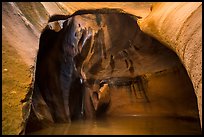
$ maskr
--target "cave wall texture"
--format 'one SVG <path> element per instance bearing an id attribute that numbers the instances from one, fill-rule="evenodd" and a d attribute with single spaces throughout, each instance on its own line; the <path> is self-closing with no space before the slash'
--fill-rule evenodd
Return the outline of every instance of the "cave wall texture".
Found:
<path id="1" fill-rule="evenodd" d="M 150 9 L 152 3 L 144 4 L 142 2 L 136 3 L 131 2 L 119 3 L 121 2 L 115 3 L 110 2 L 104 3 L 86 3 L 62 2 L 35 2 L 27 3 L 21 2 L 13 3 L 3 3 L 4 12 L 2 9 L 3 20 L 3 24 L 7 30 L 10 29 L 9 33 L 4 33 L 4 35 L 9 37 L 15 35 L 14 39 L 10 39 L 11 43 L 16 43 L 11 46 L 15 46 L 18 52 L 24 59 L 26 55 L 26 59 L 25 62 L 29 65 L 35 66 L 34 60 L 37 55 L 37 49 L 38 49 L 40 33 L 47 24 L 48 17 L 55 14 L 59 14 L 68 15 L 72 14 L 76 11 L 82 9 L 114 8 L 121 8 L 126 12 L 134 15 L 143 17 L 137 22 L 139 26 L 142 31 L 155 38 L 172 50 L 178 55 L 181 61 L 186 69 L 195 89 L 195 93 L 197 97 L 200 120 L 202 125 L 202 58 L 201 60 L 202 52 L 202 39 L 202 24 L 202 2 L 170 2 L 154 3 Z M 4 11 L 7 11 L 6 7 L 10 4 L 13 12 L 9 12 L 7 17 Z M 17 31 L 21 28 L 32 34 L 26 35 L 22 33 L 25 31 Z M 15 25 L 13 25 L 9 19 L 14 21 Z M 29 10 L 25 8 L 25 3 L 28 9 L 29 6 Z M 25 41 L 24 37 L 28 38 Z M 21 25 L 24 23 L 26 25 Z M 24 48 L 27 46 L 29 48 Z"/>
<path id="2" fill-rule="evenodd" d="M 69 6 L 69 3 L 57 3 L 64 9 L 68 10 L 69 14 L 80 9 L 94 9 L 94 7 L 101 8 L 105 7 L 112 8 L 121 8 L 128 13 L 135 15 L 138 15 L 144 17 L 137 22 L 142 31 L 152 36 L 164 44 L 175 52 L 179 57 L 181 61 L 184 65 L 193 84 L 197 98 L 200 118 L 201 124 L 202 126 L 202 64 L 202 15 L 202 2 L 165 2 L 163 3 L 156 3 L 151 7 L 152 11 L 144 10 L 143 15 L 139 10 L 132 8 L 134 7 L 128 8 L 133 4 L 129 3 L 125 5 L 116 4 L 114 5 L 110 3 L 106 6 L 102 6 L 102 4 L 98 5 L 98 4 L 94 5 L 88 4 L 84 6 L 73 6 L 77 3 L 71 3 Z M 135 3 L 135 7 L 137 6 Z M 147 9 L 147 7 L 143 6 Z"/>
<path id="3" fill-rule="evenodd" d="M 192 81 L 197 99 L 200 118 L 201 124 L 202 126 L 202 15 L 202 3 L 200 2 L 190 3 L 176 2 L 174 3 L 161 3 L 153 5 L 151 13 L 145 18 L 138 21 L 140 27 L 142 31 L 154 37 L 174 51 L 179 57 L 181 61 L 184 65 L 191 80 Z"/>

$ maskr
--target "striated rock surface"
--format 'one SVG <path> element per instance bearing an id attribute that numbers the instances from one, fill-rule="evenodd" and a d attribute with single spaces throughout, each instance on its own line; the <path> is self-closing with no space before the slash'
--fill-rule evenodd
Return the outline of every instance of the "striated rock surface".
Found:
<path id="1" fill-rule="evenodd" d="M 187 3 L 189 2 L 175 2 L 173 3 L 161 3 L 153 5 L 151 13 L 145 18 L 139 21 L 139 25 L 142 31 L 157 39 L 175 52 L 179 57 L 181 61 L 184 65 L 193 84 L 194 89 L 197 97 L 198 106 L 199 110 L 201 124 L 202 126 L 202 15 L 202 2 Z"/>
<path id="2" fill-rule="evenodd" d="M 202 3 L 157 3 L 150 9 L 151 3 L 134 3 L 130 2 L 124 3 L 81 3 L 77 3 L 58 2 L 52 3 L 42 2 L 24 3 L 19 2 L 15 3 L 3 3 L 3 34 L 27 64 L 36 67 L 34 61 L 37 55 L 40 35 L 44 27 L 46 27 L 48 18 L 55 14 L 66 15 L 70 15 L 79 10 L 87 10 L 103 8 L 118 8 L 123 9 L 123 13 L 134 14 L 132 17 L 122 14 L 86 14 L 78 16 L 73 16 L 75 25 L 80 23 L 81 29 L 76 29 L 77 37 L 80 33 L 78 40 L 82 37 L 80 30 L 90 36 L 82 50 L 80 58 L 76 57 L 76 66 L 79 73 L 91 85 L 85 89 L 91 95 L 93 91 L 100 90 L 100 81 L 103 80 L 110 85 L 108 95 L 111 95 L 111 104 L 106 112 L 107 115 L 131 115 L 137 114 L 142 115 L 146 114 L 163 115 L 173 115 L 171 114 L 197 117 L 196 103 L 189 102 L 195 102 L 195 98 L 192 92 L 194 87 L 197 98 L 201 126 L 202 124 L 202 69 L 201 65 L 202 61 L 201 56 L 202 49 L 201 47 L 202 27 L 201 22 Z M 57 21 L 48 23 L 49 27 L 57 32 L 61 31 L 63 22 Z M 44 100 L 40 94 L 34 94 L 42 101 L 37 101 L 40 105 L 45 106 L 44 110 L 48 109 Z M 49 111 L 40 111 L 45 115 L 53 122 Z M 88 106 L 88 114 L 92 113 L 93 109 Z M 133 16 L 138 16 L 142 17 L 138 21 Z M 73 106 L 70 111 L 76 112 Z M 101 100 L 101 102 L 109 102 L 109 100 Z M 191 81 L 186 74 L 185 69 L 186 69 Z M 8 13 L 9 7 L 13 12 Z M 147 105 L 150 100 L 152 106 Z M 10 20 L 15 21 L 14 26 Z M 188 107 L 183 107 L 187 105 L 183 105 L 188 103 Z M 156 40 L 147 35 L 153 36 Z M 173 83 L 174 87 L 168 84 Z M 14 36 L 12 40 L 8 38 Z M 185 68 L 180 64 L 180 60 Z M 106 96 L 108 92 L 103 92 Z M 175 95 L 172 91 L 176 91 Z M 73 98 L 77 97 L 73 94 Z M 74 29 L 73 34 L 76 34 Z M 35 80 L 33 75 L 33 81 Z M 193 86 L 191 85 L 192 80 Z"/>

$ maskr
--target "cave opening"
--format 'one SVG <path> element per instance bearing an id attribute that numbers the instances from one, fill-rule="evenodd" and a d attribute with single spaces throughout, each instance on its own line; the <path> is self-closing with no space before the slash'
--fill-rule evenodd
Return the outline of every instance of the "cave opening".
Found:
<path id="1" fill-rule="evenodd" d="M 79 123 L 75 126 L 74 121 L 93 120 L 114 121 L 122 126 L 119 128 L 130 127 L 123 132 L 112 132 L 107 134 L 126 134 L 130 132 L 136 134 L 139 132 L 138 123 L 147 128 L 142 134 L 156 133 L 155 134 L 173 133 L 187 134 L 185 133 L 200 134 L 201 130 L 199 120 L 196 96 L 190 79 L 184 67 L 176 54 L 165 46 L 155 39 L 142 32 L 137 24 L 138 17 L 116 11 L 105 11 L 97 11 L 88 13 L 78 12 L 69 17 L 60 15 L 52 17 L 43 31 L 40 38 L 39 49 L 37 58 L 34 85 L 31 96 L 30 112 L 27 116 L 25 134 L 34 134 L 50 132 L 54 134 L 60 134 L 55 127 L 56 123 L 71 123 L 73 128 L 64 128 L 63 134 L 75 133 L 90 134 L 88 131 L 93 129 L 93 123 Z M 108 123 L 107 128 L 113 129 L 116 126 L 112 123 Z M 161 121 L 160 117 L 167 119 L 175 118 L 167 122 Z M 83 131 L 82 125 L 89 125 Z M 99 129 L 96 128 L 93 134 L 97 134 Z M 53 127 L 48 130 L 41 130 L 49 127 Z M 174 124 L 179 122 L 178 127 Z M 123 120 L 124 116 L 129 118 Z M 106 135 L 106 130 L 102 132 Z M 129 123 L 133 120 L 133 124 Z M 159 121 L 155 122 L 156 118 Z"/>

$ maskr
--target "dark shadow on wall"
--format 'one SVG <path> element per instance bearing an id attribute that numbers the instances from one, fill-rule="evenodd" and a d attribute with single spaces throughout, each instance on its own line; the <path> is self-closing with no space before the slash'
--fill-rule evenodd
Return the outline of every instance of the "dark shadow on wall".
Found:
<path id="1" fill-rule="evenodd" d="M 179 67 L 181 63 L 177 55 L 156 40 L 143 33 L 139 28 L 136 21 L 137 17 L 116 11 L 110 13 L 103 8 L 101 15 L 99 10 L 97 10 L 97 17 L 94 10 L 91 13 L 83 16 L 90 17 L 89 21 L 79 14 L 89 13 L 89 11 L 77 12 L 70 16 L 58 15 L 50 18 L 50 22 L 64 19 L 63 28 L 58 32 L 54 30 L 48 25 L 43 31 L 40 38 L 39 49 L 37 57 L 34 87 L 32 94 L 31 110 L 28 118 L 26 122 L 26 134 L 47 127 L 56 123 L 68 123 L 77 119 L 92 118 L 99 113 L 106 116 L 114 114 L 125 114 L 130 112 L 134 114 L 145 114 L 147 111 L 140 109 L 146 106 L 155 108 L 147 110 L 154 114 L 160 114 L 165 111 L 168 115 L 172 115 L 174 111 L 167 111 L 172 108 L 171 100 L 175 97 L 179 100 L 174 102 L 176 105 L 185 93 L 187 98 L 183 97 L 184 100 L 191 96 L 194 102 L 188 102 L 191 107 L 196 105 L 196 97 L 193 89 L 186 93 L 184 91 L 176 93 L 163 92 L 162 90 L 173 85 L 172 77 L 167 77 L 162 80 L 162 78 L 168 75 L 173 75 L 174 77 L 181 77 L 188 81 L 186 87 L 193 87 L 186 72 Z M 104 107 L 94 110 L 94 103 L 92 99 L 93 91 L 97 91 L 99 95 L 104 95 L 99 92 L 101 88 L 101 80 L 109 85 L 109 91 L 104 91 L 110 94 L 110 104 L 100 105 Z M 181 107 L 186 104 L 180 100 L 181 105 L 177 108 Z M 123 97 L 123 102 L 119 101 L 120 97 Z M 120 105 L 124 105 L 124 109 L 120 109 Z M 176 85 L 180 88 L 183 83 Z M 180 70 L 173 71 L 176 67 Z M 86 74 L 86 79 L 83 75 L 82 72 Z M 182 113 L 190 110 L 187 108 Z M 171 89 L 170 92 L 174 92 L 174 88 Z M 96 20 L 91 20 L 94 16 Z M 142 101 L 137 100 L 142 97 Z M 104 101 L 99 99 L 99 103 Z M 88 23 L 83 26 L 84 22 Z M 94 29 L 96 33 L 92 33 Z M 162 82 L 165 84 L 158 84 Z M 164 106 L 160 105 L 162 102 Z M 179 111 L 178 116 L 181 114 Z"/>

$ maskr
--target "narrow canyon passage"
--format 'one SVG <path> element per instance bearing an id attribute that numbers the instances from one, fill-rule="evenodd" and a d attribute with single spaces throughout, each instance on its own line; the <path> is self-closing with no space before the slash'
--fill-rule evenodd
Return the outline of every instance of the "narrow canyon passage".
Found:
<path id="1" fill-rule="evenodd" d="M 200 134 L 201 132 L 196 98 L 191 81 L 184 67 L 175 53 L 151 37 L 142 32 L 137 24 L 138 17 L 112 10 L 105 13 L 95 13 L 75 15 L 70 17 L 62 16 L 56 16 L 52 18 L 42 33 L 40 38 L 39 49 L 37 58 L 34 85 L 28 96 L 32 98 L 31 107 L 30 112 L 25 119 L 26 123 L 25 132 L 27 134 L 106 134 Z"/>

